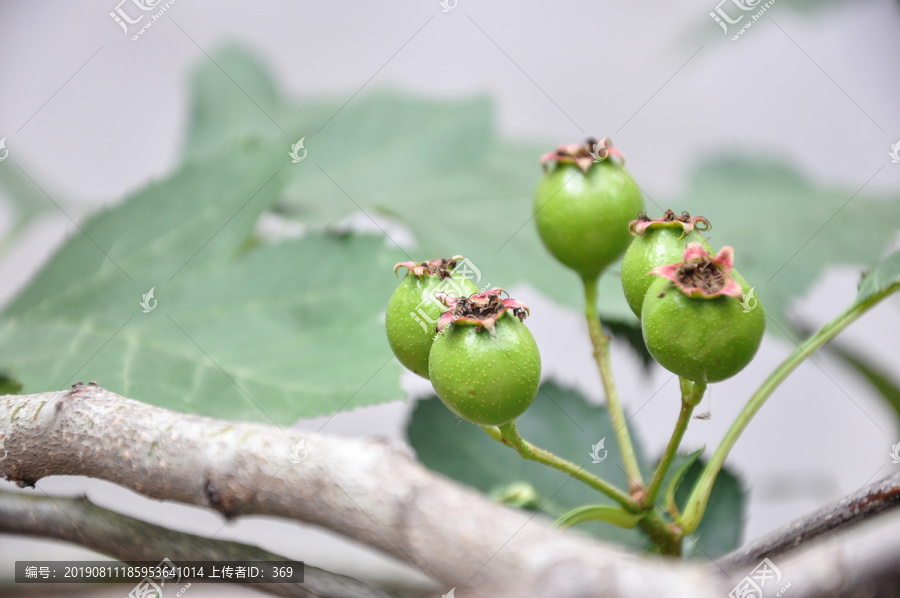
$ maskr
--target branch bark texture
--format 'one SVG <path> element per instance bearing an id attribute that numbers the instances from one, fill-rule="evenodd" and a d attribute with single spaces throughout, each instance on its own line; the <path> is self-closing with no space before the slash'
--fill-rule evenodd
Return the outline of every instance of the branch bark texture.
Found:
<path id="1" fill-rule="evenodd" d="M 755 565 L 764 557 L 771 558 L 798 549 L 811 540 L 837 530 L 859 523 L 868 518 L 900 505 L 900 471 L 888 477 L 868 485 L 853 494 L 849 495 L 746 545 L 718 560 L 718 565 L 729 572 Z"/>
<path id="2" fill-rule="evenodd" d="M 180 414 L 118 396 L 95 385 L 77 386 L 70 390 L 45 394 L 0 397 L 0 428 L 8 455 L 0 464 L 0 474 L 26 487 L 50 475 L 82 475 L 111 481 L 152 498 L 209 507 L 230 518 L 242 515 L 270 515 L 288 518 L 328 528 L 411 564 L 441 586 L 467 596 L 614 596 L 659 595 L 701 598 L 721 595 L 706 569 L 657 559 L 645 559 L 596 543 L 576 533 L 559 531 L 546 522 L 490 502 L 477 493 L 426 470 L 412 458 L 407 449 L 378 440 L 349 439 L 282 431 L 275 427 Z M 292 448 L 303 440 L 306 458 L 293 464 Z"/>
<path id="3" fill-rule="evenodd" d="M 165 558 L 175 561 L 284 561 L 289 559 L 256 547 L 235 542 L 210 539 L 161 527 L 99 507 L 85 498 L 30 496 L 24 494 L 0 491 L 0 532 L 57 539 L 74 543 L 125 562 L 134 561 L 157 562 Z M 339 575 L 304 564 L 304 584 L 249 583 L 245 584 L 262 592 L 279 596 L 302 598 L 396 598 L 396 596 L 345 576 Z"/>
<path id="4" fill-rule="evenodd" d="M 253 514 L 283 517 L 327 528 L 394 556 L 421 570 L 447 593 L 454 586 L 461 598 L 499 597 L 540 598 L 661 596 L 701 598 L 726 596 L 760 557 L 771 555 L 779 544 L 748 548 L 744 555 L 719 564 L 696 564 L 636 555 L 592 541 L 576 532 L 558 530 L 541 518 L 494 504 L 477 493 L 429 471 L 414 460 L 406 448 L 378 440 L 348 439 L 283 431 L 271 426 L 226 421 L 176 413 L 119 396 L 94 385 L 78 386 L 66 392 L 0 397 L 0 432 L 8 454 L 0 463 L 0 474 L 26 487 L 50 475 L 82 475 L 110 481 L 153 498 L 209 507 L 229 518 Z M 835 533 L 794 554 L 777 559 L 784 579 L 791 582 L 791 598 L 816 598 L 828 596 L 895 596 L 900 567 L 900 515 L 889 514 L 843 534 Z M 872 496 L 868 503 L 861 499 L 833 505 L 847 521 L 895 503 Z M 782 540 L 780 546 L 800 542 L 833 523 L 822 511 L 808 521 L 808 533 Z M 19 529 L 40 535 L 41 524 L 37 520 Z M 895 479 L 881 488 L 893 498 Z"/>

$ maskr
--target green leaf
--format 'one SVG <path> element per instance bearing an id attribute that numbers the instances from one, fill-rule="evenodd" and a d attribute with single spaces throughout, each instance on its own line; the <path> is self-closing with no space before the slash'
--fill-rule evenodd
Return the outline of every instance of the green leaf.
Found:
<path id="1" fill-rule="evenodd" d="M 301 169 L 293 169 L 276 212 L 315 227 L 332 226 L 361 209 L 371 215 L 381 214 L 407 226 L 417 241 L 414 259 L 463 254 L 484 274 L 480 284 L 506 287 L 527 282 L 556 301 L 573 307 L 580 306 L 581 279 L 555 262 L 542 245 L 531 220 L 532 195 L 542 174 L 538 159 L 550 144 L 507 143 L 497 138 L 493 105 L 485 98 L 437 100 L 382 93 L 332 101 L 287 98 L 280 93 L 264 64 L 233 46 L 213 55 L 215 63 L 204 63 L 195 73 L 193 106 L 186 146 L 187 155 L 202 155 L 228 139 L 249 133 L 283 138 L 285 155 L 293 142 L 303 137 L 308 154 Z M 608 276 L 601 282 L 600 311 L 621 320 L 636 322 L 625 302 L 617 277 Z M 259 108 L 247 97 L 258 98 Z"/>
<path id="2" fill-rule="evenodd" d="M 705 450 L 705 447 L 688 454 L 677 454 L 671 465 L 662 485 L 664 502 L 664 508 L 671 511 L 672 507 L 676 506 L 675 497 L 675 493 L 688 470 Z"/>
<path id="3" fill-rule="evenodd" d="M 291 423 L 298 418 L 329 414 L 345 409 L 402 398 L 398 367 L 385 340 L 381 312 L 396 283 L 390 266 L 404 256 L 378 238 L 311 234 L 303 238 L 272 245 L 247 244 L 258 216 L 277 199 L 287 154 L 280 141 L 234 143 L 207 158 L 188 163 L 172 176 L 134 194 L 124 202 L 91 218 L 65 243 L 36 278 L 7 309 L 0 320 L 0 361 L 28 392 L 59 389 L 77 380 L 95 380 L 107 388 L 152 404 L 219 417 Z M 152 287 L 155 291 L 147 314 L 140 302 Z"/>
<path id="4" fill-rule="evenodd" d="M 900 289 L 900 250 L 894 252 L 879 262 L 876 267 L 866 274 L 860 284 L 856 304 L 874 302 Z"/>
<path id="5" fill-rule="evenodd" d="M 0 256 L 4 253 L 36 218 L 51 210 L 57 210 L 54 205 L 28 178 L 20 168 L 7 164 L 0 171 L 0 190 L 4 198 L 8 200 L 12 213 L 12 224 L 10 229 L 0 241 Z"/>
<path id="6" fill-rule="evenodd" d="M 192 80 L 192 97 L 191 116 L 185 141 L 186 156 L 197 158 L 215 152 L 224 144 L 236 138 L 252 136 L 270 136 L 282 134 L 281 123 L 284 116 L 281 94 L 267 66 L 262 61 L 245 49 L 234 46 L 228 46 L 215 53 L 213 61 L 203 60 L 195 71 Z M 285 156 L 289 148 L 285 147 Z"/>
<path id="7" fill-rule="evenodd" d="M 407 226 L 417 242 L 416 257 L 422 259 L 455 254 L 466 255 L 481 271 L 487 284 L 504 287 L 526 283 L 564 306 L 581 307 L 580 278 L 553 260 L 541 244 L 532 221 L 532 196 L 542 174 L 538 156 L 561 140 L 539 143 L 507 142 L 497 135 L 492 104 L 483 98 L 467 100 L 436 100 L 381 93 L 328 100 L 304 98 L 299 101 L 280 92 L 263 64 L 234 46 L 214 55 L 215 63 L 205 62 L 195 75 L 193 117 L 187 144 L 189 152 L 207 151 L 230 137 L 249 132 L 286 137 L 285 146 L 303 136 L 309 152 L 303 168 L 293 170 L 278 211 L 311 226 L 333 225 L 360 209 L 388 216 Z M 768 313 L 786 330 L 791 329 L 785 314 L 793 300 L 810 289 L 826 268 L 841 264 L 871 263 L 890 241 L 900 214 L 900 203 L 887 196 L 821 187 L 779 160 L 735 156 L 707 161 L 696 168 L 689 191 L 681 198 L 656 198 L 661 206 L 704 215 L 712 220 L 711 243 L 736 247 L 736 266 L 755 288 Z M 607 317 L 636 325 L 614 271 L 601 280 L 599 310 Z M 638 183 L 651 165 L 629 164 Z"/>
<path id="8" fill-rule="evenodd" d="M 691 549 L 696 557 L 712 559 L 732 551 L 741 545 L 744 525 L 746 494 L 740 479 L 726 467 L 721 470 L 716 478 L 703 519 L 693 534 L 684 540 L 686 549 Z M 675 493 L 676 504 L 682 510 L 705 465 L 705 460 L 699 459 L 692 462 L 685 473 Z"/>
<path id="9" fill-rule="evenodd" d="M 417 401 L 407 432 L 411 443 L 423 463 L 430 468 L 489 494 L 494 490 L 518 482 L 530 484 L 540 496 L 543 503 L 550 500 L 550 505 L 542 508 L 543 513 L 554 519 L 576 507 L 598 504 L 615 504 L 607 498 L 563 473 L 534 462 L 522 459 L 516 452 L 492 439 L 480 427 L 458 419 L 436 398 Z M 605 408 L 588 404 L 582 396 L 552 384 L 545 384 L 531 407 L 517 421 L 518 428 L 525 439 L 579 465 L 620 487 L 627 487 L 626 476 L 617 464 L 620 460 L 615 444 L 615 435 Z M 628 530 L 597 522 L 586 522 L 573 529 L 636 549 L 646 549 L 650 543 L 639 530 Z M 592 446 L 604 438 L 608 453 L 606 459 L 596 464 L 589 455 Z M 635 446 L 639 458 L 643 459 L 640 446 Z"/>
<path id="10" fill-rule="evenodd" d="M 20 394 L 23 386 L 16 380 L 5 374 L 0 371 L 0 396 L 16 394 Z"/>
<path id="11" fill-rule="evenodd" d="M 900 204 L 894 196 L 882 195 L 846 188 L 824 187 L 801 175 L 782 161 L 761 158 L 732 157 L 713 160 L 700 165 L 693 175 L 689 190 L 682 200 L 664 206 L 708 217 L 713 227 L 706 235 L 716 250 L 727 244 L 735 248 L 734 266 L 749 282 L 771 317 L 787 330 L 792 328 L 785 315 L 794 299 L 805 294 L 827 269 L 843 264 L 869 264 L 877 260 L 890 244 L 900 217 Z"/>
<path id="12" fill-rule="evenodd" d="M 832 343 L 826 346 L 830 353 L 840 358 L 849 366 L 870 383 L 873 388 L 877 391 L 894 410 L 900 419 L 900 386 L 892 380 L 889 374 L 848 349 Z"/>
<path id="13" fill-rule="evenodd" d="M 639 323 L 613 319 L 601 316 L 602 326 L 605 332 L 612 337 L 617 338 L 626 342 L 631 350 L 640 358 L 645 371 L 650 371 L 655 361 L 649 352 L 644 341 L 641 327 Z"/>
<path id="14" fill-rule="evenodd" d="M 844 4 L 852 4 L 847 0 L 783 0 L 783 5 L 796 11 L 805 13 L 822 12 L 838 7 Z M 753 10 L 748 14 L 754 14 Z"/>
<path id="15" fill-rule="evenodd" d="M 589 505 L 582 507 L 577 507 L 557 519 L 556 525 L 563 528 L 568 528 L 587 521 L 598 521 L 628 529 L 634 529 L 645 515 L 629 513 L 621 507 L 610 505 Z"/>

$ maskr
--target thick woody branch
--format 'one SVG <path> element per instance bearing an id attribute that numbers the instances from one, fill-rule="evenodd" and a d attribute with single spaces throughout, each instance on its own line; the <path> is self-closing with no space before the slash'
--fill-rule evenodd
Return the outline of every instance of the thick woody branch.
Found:
<path id="1" fill-rule="evenodd" d="M 503 596 L 563 598 L 581 596 L 618 597 L 633 596 L 708 597 L 725 595 L 750 571 L 756 559 L 837 527 L 836 516 L 844 525 L 895 505 L 897 479 L 891 478 L 818 513 L 799 527 L 806 533 L 786 533 L 767 550 L 751 545 L 740 559 L 733 555 L 724 564 L 702 566 L 649 557 L 643 558 L 592 542 L 578 533 L 556 530 L 543 520 L 493 504 L 476 493 L 423 469 L 403 448 L 380 441 L 345 439 L 282 432 L 274 427 L 225 421 L 176 413 L 127 399 L 91 385 L 42 395 L 0 397 L 0 432 L 7 456 L 0 463 L 0 475 L 28 486 L 49 475 L 84 475 L 112 481 L 150 497 L 210 507 L 229 517 L 250 514 L 276 515 L 325 527 L 392 555 L 422 570 L 439 586 L 469 597 Z M 900 566 L 900 515 L 887 514 L 844 533 L 828 534 L 800 551 L 774 558 L 794 598 L 837 596 L 895 596 Z M 304 440 L 309 456 L 292 464 L 291 447 Z M 41 526 L 36 522 L 20 530 L 41 535 Z"/>
<path id="2" fill-rule="evenodd" d="M 257 547 L 234 542 L 210 539 L 161 527 L 96 506 L 84 497 L 77 498 L 33 496 L 0 491 L 0 533 L 17 534 L 57 539 L 77 544 L 124 562 L 143 561 L 160 562 L 164 557 L 174 561 L 284 561 L 288 559 Z M 304 564 L 304 584 L 248 583 L 243 585 L 272 595 L 305 598 L 390 598 L 395 596 L 348 577 L 336 574 Z"/>
<path id="3" fill-rule="evenodd" d="M 884 513 L 844 533 L 828 535 L 813 541 L 801 551 L 779 558 L 771 559 L 781 572 L 781 579 L 776 583 L 767 584 L 765 596 L 774 596 L 789 583 L 790 587 L 783 595 L 792 598 L 895 598 L 900 595 L 900 513 Z"/>
<path id="4" fill-rule="evenodd" d="M 394 556 L 418 568 L 439 585 L 469 597 L 517 595 L 534 597 L 667 595 L 700 598 L 723 595 L 727 580 L 705 568 L 652 558 L 642 558 L 592 542 L 581 534 L 554 529 L 548 522 L 492 503 L 477 493 L 426 470 L 404 448 L 381 441 L 337 438 L 281 431 L 271 426 L 224 421 L 177 413 L 127 399 L 93 385 L 75 387 L 71 390 L 37 395 L 0 397 L 0 429 L 8 456 L 0 464 L 0 474 L 26 487 L 50 475 L 81 475 L 108 480 L 150 497 L 213 508 L 228 518 L 252 514 L 285 517 L 327 528 Z M 292 447 L 303 439 L 308 456 L 298 463 L 291 462 Z"/>
<path id="5" fill-rule="evenodd" d="M 896 473 L 883 479 L 866 486 L 855 493 L 836 501 L 801 519 L 794 521 L 771 533 L 719 559 L 716 563 L 726 571 L 733 571 L 752 567 L 764 557 L 773 558 L 805 545 L 808 541 L 839 529 L 859 523 L 868 518 L 900 505 L 900 473 Z"/>

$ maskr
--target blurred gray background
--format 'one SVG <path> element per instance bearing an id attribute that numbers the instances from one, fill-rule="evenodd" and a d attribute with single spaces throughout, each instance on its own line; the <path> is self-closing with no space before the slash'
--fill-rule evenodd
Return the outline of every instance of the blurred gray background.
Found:
<path id="1" fill-rule="evenodd" d="M 900 4 L 893 0 L 841 2 L 777 2 L 735 42 L 710 19 L 714 0 L 627 2 L 460 1 L 446 14 L 437 0 L 398 2 L 174 2 L 163 17 L 134 42 L 108 17 L 117 1 L 0 2 L 0 135 L 14 159 L 30 166 L 30 174 L 67 199 L 65 209 L 77 220 L 168 172 L 178 162 L 189 108 L 189 74 L 219 48 L 234 41 L 245 45 L 270 64 L 284 90 L 293 96 L 327 96 L 343 102 L 376 90 L 392 89 L 442 98 L 487 94 L 495 99 L 501 132 L 512 138 L 578 142 L 588 135 L 609 135 L 627 154 L 629 168 L 647 192 L 672 197 L 685 188 L 688 173 L 707 156 L 742 150 L 782 157 L 820 184 L 882 192 L 900 192 L 900 164 L 892 164 L 888 152 L 900 137 Z M 735 447 L 728 464 L 742 475 L 749 490 L 747 541 L 893 471 L 889 450 L 900 438 L 893 414 L 859 378 L 825 355 L 803 366 L 777 391 Z M 376 581 L 394 577 L 422 579 L 416 572 L 318 529 L 254 516 L 228 524 L 209 511 L 148 500 L 110 484 L 81 478 L 50 478 L 37 485 L 50 496 L 86 493 L 93 502 L 152 522 L 200 534 L 248 542 L 318 566 Z M 567 381 L 598 402 L 602 398 L 581 315 L 531 301 L 534 315 L 529 321 L 542 350 L 547 374 Z M 661 370 L 644 376 L 632 352 L 614 343 L 614 370 L 638 434 L 651 454 L 662 452 L 677 411 L 677 383 Z M 684 447 L 715 446 L 749 394 L 792 349 L 786 342 L 768 336 L 756 360 L 738 377 L 712 387 L 712 419 L 692 422 Z M 75 227 L 61 211 L 36 221 L 0 262 L 0 304 L 8 303 Z M 900 371 L 900 298 L 894 296 L 846 331 L 844 341 L 893 373 Z M 831 318 L 854 299 L 860 268 L 840 268 L 830 271 L 794 308 L 815 326 Z M 341 435 L 377 435 L 403 440 L 410 404 L 397 403 L 339 414 L 322 432 Z M 15 559 L 95 557 L 91 553 L 56 543 L 0 535 L 0 577 L 10 577 Z M 190 595 L 246 595 L 249 590 L 191 588 Z M 0 237 L 10 228 L 10 208 L 0 200 Z M 318 429 L 327 418 L 297 423 L 301 429 Z M 409 379 L 410 392 L 428 390 L 422 381 Z"/>

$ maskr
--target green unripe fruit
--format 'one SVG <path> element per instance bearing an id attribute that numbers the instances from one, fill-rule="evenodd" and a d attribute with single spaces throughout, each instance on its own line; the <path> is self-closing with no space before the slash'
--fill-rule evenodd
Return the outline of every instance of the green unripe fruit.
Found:
<path id="1" fill-rule="evenodd" d="M 464 258 L 457 256 L 449 260 L 435 260 L 431 262 L 403 262 L 395 266 L 395 272 L 401 267 L 408 267 L 408 272 L 388 302 L 385 323 L 389 344 L 396 357 L 406 368 L 427 379 L 429 354 L 436 334 L 435 327 L 440 315 L 448 309 L 436 298 L 440 293 L 456 296 L 467 296 L 478 292 L 477 288 L 468 278 L 455 274 L 457 266 Z"/>
<path id="2" fill-rule="evenodd" d="M 677 217 L 672 210 L 667 210 L 662 218 L 651 220 L 642 214 L 628 226 L 634 237 L 624 256 L 621 269 L 622 285 L 628 304 L 637 317 L 641 317 L 642 305 L 649 286 L 654 282 L 654 277 L 648 274 L 654 268 L 679 261 L 689 243 L 698 243 L 710 252 L 711 247 L 698 231 L 707 231 L 710 227 L 709 222 L 703 217 L 692 217 L 686 212 Z"/>
<path id="3" fill-rule="evenodd" d="M 588 145 L 565 145 L 543 157 L 542 162 L 546 169 L 548 163 L 555 162 L 541 181 L 535 194 L 534 207 L 535 221 L 539 235 L 546 247 L 555 258 L 587 280 L 593 280 L 607 267 L 622 255 L 631 239 L 627 226 L 644 207 L 641 192 L 623 166 L 614 162 L 611 156 L 622 156 L 606 139 L 599 142 L 588 140 Z"/>
<path id="4" fill-rule="evenodd" d="M 693 244 L 684 252 L 684 262 L 656 268 L 654 279 L 645 296 L 641 316 L 643 336 L 649 352 L 659 364 L 679 376 L 697 382 L 717 382 L 734 376 L 750 362 L 758 350 L 764 333 L 766 320 L 762 306 L 754 297 L 753 289 L 731 277 L 731 247 L 725 247 L 714 259 L 699 245 Z"/>
<path id="5" fill-rule="evenodd" d="M 432 346 L 429 361 L 429 376 L 435 391 L 441 400 L 453 413 L 466 420 L 480 425 L 495 426 L 513 421 L 531 405 L 539 390 L 541 367 L 540 355 L 536 342 L 527 327 L 522 323 L 527 309 L 524 305 L 511 299 L 499 300 L 500 289 L 493 289 L 470 298 L 463 303 L 456 303 L 439 324 L 441 331 Z"/>

